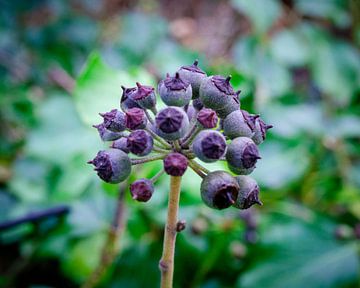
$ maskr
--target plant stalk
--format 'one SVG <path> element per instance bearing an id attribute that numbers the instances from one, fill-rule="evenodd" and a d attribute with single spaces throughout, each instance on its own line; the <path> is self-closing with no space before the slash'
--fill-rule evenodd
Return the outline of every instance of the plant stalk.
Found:
<path id="1" fill-rule="evenodd" d="M 168 203 L 168 207 L 167 220 L 165 229 L 164 236 L 163 252 L 162 257 L 159 263 L 159 267 L 161 272 L 161 288 L 172 288 L 173 284 L 174 260 L 175 246 L 177 231 L 178 214 L 179 204 L 181 185 L 181 177 L 177 176 L 171 176 L 170 183 L 170 191 Z"/>

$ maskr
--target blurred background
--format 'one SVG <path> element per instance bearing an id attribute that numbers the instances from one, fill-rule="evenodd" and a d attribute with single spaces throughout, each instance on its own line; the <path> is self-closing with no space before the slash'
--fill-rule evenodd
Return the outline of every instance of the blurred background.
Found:
<path id="1" fill-rule="evenodd" d="M 184 1 L 77 0 L 67 1 L 45 0 L 0 0 L 0 287 L 78 287 L 91 276 L 99 287 L 158 287 L 159 280 L 158 261 L 161 254 L 169 178 L 164 176 L 158 181 L 154 197 L 146 204 L 134 202 L 126 190 L 121 209 L 116 209 L 119 197 L 118 186 L 102 183 L 86 162 L 105 146 L 91 125 L 101 121 L 97 113 L 119 107 L 120 85 L 134 86 L 135 80 L 152 86 L 168 72 L 173 73 L 180 66 L 190 64 L 198 57 L 201 67 L 210 74 L 233 75 L 232 84 L 241 91 L 242 108 L 258 113 L 275 128 L 268 133 L 268 140 L 260 146 L 261 158 L 253 175 L 261 187 L 261 196 L 264 206 L 242 211 L 231 209 L 217 211 L 206 208 L 199 196 L 200 179 L 190 171 L 186 173 L 181 200 L 180 218 L 187 221 L 187 229 L 178 235 L 175 263 L 175 287 L 359 287 L 360 183 L 360 0 L 243 0 L 221 1 L 210 0 Z M 114 230 L 122 232 L 114 240 L 119 246 L 119 253 L 104 259 L 103 246 Z M 136 177 L 150 177 L 160 169 L 161 163 L 153 162 L 136 171 Z M 210 169 L 227 169 L 220 164 L 212 165 Z"/>

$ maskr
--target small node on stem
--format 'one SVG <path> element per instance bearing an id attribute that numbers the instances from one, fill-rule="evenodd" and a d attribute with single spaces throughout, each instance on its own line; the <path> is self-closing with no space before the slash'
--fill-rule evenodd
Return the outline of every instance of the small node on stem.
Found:
<path id="1" fill-rule="evenodd" d="M 186 227 L 186 220 L 179 220 L 176 225 L 176 231 L 179 232 L 183 231 Z"/>

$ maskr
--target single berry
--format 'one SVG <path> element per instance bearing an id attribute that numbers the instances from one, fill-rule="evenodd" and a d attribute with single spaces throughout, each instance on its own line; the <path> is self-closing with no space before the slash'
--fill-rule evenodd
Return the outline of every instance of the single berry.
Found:
<path id="1" fill-rule="evenodd" d="M 131 130 L 142 129 L 146 127 L 147 119 L 147 118 L 144 111 L 142 109 L 138 108 L 130 108 L 132 109 L 128 109 L 125 113 L 125 119 L 126 127 Z"/>
<path id="2" fill-rule="evenodd" d="M 104 124 L 103 122 L 102 124 L 94 125 L 92 126 L 97 129 L 100 137 L 102 140 L 103 141 L 113 141 L 118 139 L 124 136 L 125 135 L 121 132 L 114 132 L 107 129 L 106 128 Z"/>
<path id="3" fill-rule="evenodd" d="M 192 89 L 190 83 L 180 77 L 179 73 L 176 73 L 174 77 L 169 76 L 163 80 L 159 83 L 158 88 L 159 94 L 164 103 L 169 106 L 176 106 L 181 107 L 187 105 L 190 101 L 192 97 Z"/>
<path id="4" fill-rule="evenodd" d="M 182 176 L 185 172 L 188 166 L 188 159 L 183 155 L 179 153 L 175 152 L 171 153 L 166 156 L 163 162 L 164 166 L 164 169 L 167 174 L 173 176 Z"/>
<path id="5" fill-rule="evenodd" d="M 262 159 L 260 158 L 258 149 L 256 145 L 250 138 L 244 137 L 239 137 L 232 140 L 232 141 L 228 146 L 226 154 L 226 158 L 229 168 L 233 173 L 237 174 L 246 175 L 251 173 L 255 169 L 255 165 L 258 159 Z"/>
<path id="6" fill-rule="evenodd" d="M 87 162 L 95 166 L 94 170 L 97 171 L 98 176 L 104 181 L 110 183 L 118 183 L 123 181 L 130 175 L 131 171 L 131 163 L 130 159 L 127 154 L 120 150 L 116 149 L 107 149 L 109 150 L 99 151 L 94 159 Z"/>
<path id="7" fill-rule="evenodd" d="M 125 130 L 126 129 L 125 122 L 125 114 L 120 111 L 116 109 L 114 109 L 109 112 L 99 114 L 103 117 L 104 121 L 103 123 L 105 128 L 111 131 L 116 132 L 121 132 Z"/>
<path id="8" fill-rule="evenodd" d="M 239 90 L 238 92 L 237 92 L 229 98 L 229 102 L 228 103 L 224 108 L 216 110 L 217 115 L 221 118 L 223 119 L 227 117 L 232 112 L 240 109 L 240 102 L 238 96 L 240 92 Z"/>
<path id="9" fill-rule="evenodd" d="M 241 110 L 242 113 L 245 121 L 253 132 L 255 129 L 255 127 L 256 119 L 259 118 L 259 115 L 255 115 L 251 114 L 245 110 Z"/>
<path id="10" fill-rule="evenodd" d="M 256 181 L 252 178 L 248 176 L 240 175 L 235 178 L 238 183 L 240 188 L 238 196 L 233 206 L 240 209 L 247 209 L 251 207 L 252 205 L 257 204 L 262 205 L 262 203 L 259 199 L 258 197 L 259 193 L 259 187 Z"/>
<path id="11" fill-rule="evenodd" d="M 201 160 L 208 163 L 214 162 L 218 160 L 224 156 L 226 148 L 226 141 L 224 136 L 220 132 L 212 130 L 204 130 L 199 133 L 196 137 L 192 145 L 192 149 L 195 155 Z"/>
<path id="12" fill-rule="evenodd" d="M 111 148 L 118 149 L 119 149 L 126 153 L 130 153 L 130 150 L 128 146 L 127 137 L 123 137 L 121 138 L 116 140 L 112 143 Z"/>
<path id="13" fill-rule="evenodd" d="M 217 126 L 218 118 L 215 111 L 211 109 L 207 108 L 204 108 L 198 112 L 197 116 L 197 120 L 201 125 L 203 127 L 207 129 L 215 128 Z"/>
<path id="14" fill-rule="evenodd" d="M 152 181 L 147 179 L 142 178 L 137 180 L 130 185 L 130 192 L 132 196 L 133 199 L 138 201 L 141 202 L 146 202 L 150 200 L 154 191 L 154 186 Z"/>
<path id="15" fill-rule="evenodd" d="M 241 112 L 245 110 L 236 110 L 231 113 L 225 118 L 223 122 L 223 126 L 224 134 L 230 138 L 231 139 L 233 139 L 237 137 L 252 137 L 254 133 L 252 127 L 254 127 L 254 125 L 249 125 L 250 121 L 245 119 L 243 112 Z M 251 116 L 248 116 L 247 119 L 250 119 Z"/>
<path id="16" fill-rule="evenodd" d="M 152 151 L 153 147 L 153 139 L 151 136 L 147 131 L 143 130 L 136 130 L 132 132 L 131 132 L 127 138 L 127 146 L 131 153 L 132 153 L 138 156 L 143 156 L 147 155 Z"/>
<path id="17" fill-rule="evenodd" d="M 188 66 L 182 66 L 178 71 L 179 74 L 182 79 L 184 79 L 190 83 L 192 88 L 192 94 L 193 92 L 192 98 L 195 99 L 199 97 L 199 91 L 200 85 L 203 79 L 206 78 L 206 73 L 198 67 L 198 62 L 196 59 L 193 64 Z"/>
<path id="18" fill-rule="evenodd" d="M 188 118 L 184 110 L 178 107 L 168 107 L 158 112 L 155 118 L 155 125 L 154 129 L 157 134 L 163 138 L 167 140 L 175 140 L 179 139 L 184 136 L 187 130 L 188 130 L 189 122 Z"/>
<path id="19" fill-rule="evenodd" d="M 142 85 L 138 82 L 136 83 L 137 87 L 134 92 L 129 95 L 129 97 L 141 107 L 144 109 L 154 109 L 156 105 L 156 96 L 154 92 L 155 89 L 153 87 L 149 86 Z"/>
<path id="20" fill-rule="evenodd" d="M 200 111 L 204 106 L 202 102 L 199 98 L 197 98 L 193 100 L 192 103 L 194 107 L 197 111 Z"/>
<path id="21" fill-rule="evenodd" d="M 272 128 L 274 126 L 270 125 L 267 125 L 260 117 L 256 119 L 255 124 L 254 135 L 252 136 L 252 140 L 258 145 L 262 143 L 265 140 L 266 136 L 267 130 Z"/>
<path id="22" fill-rule="evenodd" d="M 204 203 L 211 208 L 220 209 L 224 209 L 229 207 L 234 204 L 237 198 L 239 190 L 239 186 L 235 178 L 228 173 L 224 171 L 215 171 L 208 174 L 203 180 L 201 184 L 201 196 Z"/>
<path id="23" fill-rule="evenodd" d="M 199 97 L 205 107 L 210 108 L 214 110 L 220 110 L 226 107 L 230 103 L 235 92 L 234 91 L 230 83 L 231 76 L 225 78 L 221 76 L 217 75 L 215 76 L 211 76 L 204 79 L 201 84 L 199 92 Z"/>
<path id="24" fill-rule="evenodd" d="M 121 108 L 124 112 L 129 109 L 134 108 L 140 108 L 140 107 L 135 101 L 131 99 L 130 95 L 136 91 L 136 87 L 128 88 L 121 86 L 121 87 L 123 91 L 120 102 L 120 106 Z"/>

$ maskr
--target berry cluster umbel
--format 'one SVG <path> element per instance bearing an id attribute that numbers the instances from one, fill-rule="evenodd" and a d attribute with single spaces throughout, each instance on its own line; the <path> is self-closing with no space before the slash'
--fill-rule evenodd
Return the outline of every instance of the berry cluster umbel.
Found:
<path id="1" fill-rule="evenodd" d="M 129 186 L 133 199 L 146 203 L 153 194 L 155 181 L 164 173 L 173 176 L 182 176 L 190 166 L 203 180 L 200 188 L 202 201 L 211 208 L 222 209 L 232 206 L 241 209 L 247 209 L 256 203 L 262 205 L 258 197 L 259 187 L 255 180 L 248 176 L 255 168 L 257 162 L 260 158 L 257 146 L 265 140 L 267 130 L 273 126 L 267 124 L 257 115 L 250 114 L 240 108 L 239 91 L 235 91 L 230 83 L 231 77 L 224 77 L 219 75 L 209 76 L 198 67 L 198 60 L 191 65 L 181 67 L 173 77 L 169 75 L 158 83 L 157 92 L 167 107 L 157 112 L 155 88 L 137 83 L 135 87 L 129 88 L 122 87 L 123 92 L 120 103 L 121 111 L 116 109 L 100 114 L 103 118 L 103 123 L 94 125 L 103 141 L 113 141 L 110 149 L 98 152 L 97 156 L 88 163 L 94 165 L 99 177 L 107 183 L 118 183 L 123 181 L 130 175 L 132 166 L 156 160 L 163 160 L 163 169 L 151 179 L 138 179 Z M 194 160 L 197 158 L 206 163 L 218 161 L 226 161 L 231 172 L 239 176 L 234 176 L 225 171 L 210 171 Z M 129 154 L 137 156 L 130 159 Z"/>

